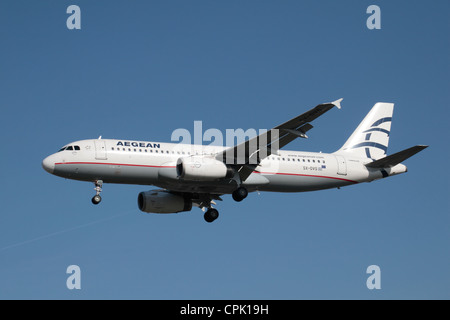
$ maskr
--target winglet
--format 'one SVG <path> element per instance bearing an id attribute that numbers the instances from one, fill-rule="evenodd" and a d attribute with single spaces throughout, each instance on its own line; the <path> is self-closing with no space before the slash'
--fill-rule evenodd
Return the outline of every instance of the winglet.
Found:
<path id="1" fill-rule="evenodd" d="M 335 106 L 339 109 L 341 109 L 341 107 L 340 103 L 342 102 L 343 98 L 339 99 L 330 103 L 331 104 L 333 104 Z"/>

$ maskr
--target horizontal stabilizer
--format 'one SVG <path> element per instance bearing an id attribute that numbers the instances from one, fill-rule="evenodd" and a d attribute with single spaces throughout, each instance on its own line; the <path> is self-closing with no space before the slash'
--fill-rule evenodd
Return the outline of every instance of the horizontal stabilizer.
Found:
<path id="1" fill-rule="evenodd" d="M 412 147 L 383 158 L 370 163 L 366 164 L 366 167 L 373 168 L 389 168 L 394 166 L 409 158 L 419 152 L 428 147 L 429 146 L 422 145 L 419 145 Z"/>

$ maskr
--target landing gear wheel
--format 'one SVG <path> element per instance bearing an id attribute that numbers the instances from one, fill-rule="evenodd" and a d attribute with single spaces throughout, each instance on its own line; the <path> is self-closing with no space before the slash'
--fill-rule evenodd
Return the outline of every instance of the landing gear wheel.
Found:
<path id="1" fill-rule="evenodd" d="M 96 205 L 100 203 L 102 199 L 100 195 L 100 194 L 102 190 L 103 181 L 101 180 L 97 180 L 94 182 L 95 186 L 94 190 L 96 191 L 96 195 L 91 200 L 94 205 Z"/>
<path id="2" fill-rule="evenodd" d="M 100 203 L 102 199 L 100 195 L 95 195 L 92 199 L 92 203 L 96 205 Z"/>
<path id="3" fill-rule="evenodd" d="M 212 209 L 207 210 L 204 215 L 204 218 L 206 222 L 210 223 L 216 220 L 219 216 L 219 212 L 215 209 L 211 208 Z"/>
<path id="4" fill-rule="evenodd" d="M 238 187 L 232 194 L 232 196 L 235 201 L 239 202 L 243 200 L 247 197 L 248 193 L 247 189 L 243 187 Z"/>

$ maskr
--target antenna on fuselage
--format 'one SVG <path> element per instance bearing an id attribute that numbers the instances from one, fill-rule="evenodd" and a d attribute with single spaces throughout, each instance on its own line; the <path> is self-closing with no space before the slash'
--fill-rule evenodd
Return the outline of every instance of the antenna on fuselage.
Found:
<path id="1" fill-rule="evenodd" d="M 99 140 L 103 139 L 102 138 L 101 134 L 98 139 Z"/>

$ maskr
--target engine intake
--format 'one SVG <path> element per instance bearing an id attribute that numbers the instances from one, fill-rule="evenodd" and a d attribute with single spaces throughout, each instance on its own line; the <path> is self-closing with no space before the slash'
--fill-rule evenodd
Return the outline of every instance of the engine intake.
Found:
<path id="1" fill-rule="evenodd" d="M 198 181 L 210 181 L 233 177 L 234 173 L 233 169 L 227 167 L 224 163 L 213 158 L 207 157 L 194 156 L 190 157 L 184 158 L 179 158 L 177 162 L 176 168 L 178 177 L 185 180 Z"/>
<path id="2" fill-rule="evenodd" d="M 180 195 L 170 193 L 165 191 L 157 190 L 142 192 L 138 194 L 138 206 L 141 211 L 149 213 L 161 213 L 165 214 L 170 213 L 176 213 L 180 212 L 189 211 L 192 209 L 192 200 L 184 197 Z"/>

